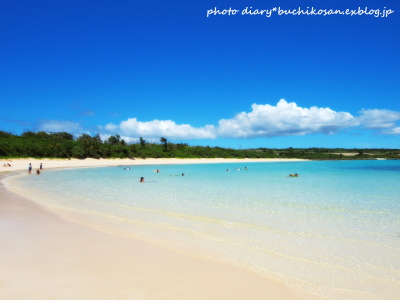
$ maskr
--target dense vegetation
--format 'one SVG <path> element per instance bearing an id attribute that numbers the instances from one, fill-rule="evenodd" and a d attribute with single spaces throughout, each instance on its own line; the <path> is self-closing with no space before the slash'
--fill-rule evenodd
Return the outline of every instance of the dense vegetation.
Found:
<path id="1" fill-rule="evenodd" d="M 4 131 L 0 131 L 0 157 L 69 158 L 132 158 L 136 157 L 145 158 L 266 158 L 293 158 L 316 159 L 362 159 L 385 158 L 400 158 L 400 149 L 344 149 L 310 148 L 306 149 L 294 148 L 280 149 L 264 148 L 240 150 L 217 147 L 190 146 L 186 143 L 170 143 L 165 137 L 160 137 L 160 143 L 150 143 L 140 137 L 139 143 L 128 144 L 118 135 L 110 136 L 106 141 L 102 141 L 99 135 L 91 136 L 85 133 L 75 139 L 72 134 L 65 132 L 52 133 L 27 131 L 18 136 Z M 340 153 L 349 153 L 354 155 L 344 155 Z"/>

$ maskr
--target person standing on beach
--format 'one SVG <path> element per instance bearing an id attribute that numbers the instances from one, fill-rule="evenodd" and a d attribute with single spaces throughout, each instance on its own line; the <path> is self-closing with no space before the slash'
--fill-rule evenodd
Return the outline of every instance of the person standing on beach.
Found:
<path id="1" fill-rule="evenodd" d="M 28 174 L 30 175 L 32 170 L 32 166 L 30 162 L 28 166 Z"/>
<path id="2" fill-rule="evenodd" d="M 43 167 L 41 162 L 40 164 L 40 172 L 44 171 L 43 170 Z"/>

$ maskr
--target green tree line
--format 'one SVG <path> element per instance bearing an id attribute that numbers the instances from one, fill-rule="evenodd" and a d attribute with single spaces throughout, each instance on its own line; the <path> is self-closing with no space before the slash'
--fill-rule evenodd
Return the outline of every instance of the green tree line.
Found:
<path id="1" fill-rule="evenodd" d="M 107 140 L 102 140 L 98 134 L 93 136 L 86 134 L 82 134 L 76 138 L 71 134 L 66 132 L 47 133 L 42 131 L 38 132 L 26 131 L 19 136 L 5 131 L 0 131 L 0 157 L 65 158 L 148 158 L 293 158 L 316 159 L 369 159 L 378 157 L 387 158 L 399 158 L 400 153 L 399 149 L 347 149 L 339 148 L 335 149 L 319 148 L 294 148 L 278 149 L 268 148 L 246 149 L 242 150 L 226 148 L 205 146 L 190 146 L 186 143 L 173 143 L 161 136 L 159 143 L 148 142 L 140 136 L 139 143 L 126 143 L 118 134 L 110 136 Z M 353 156 L 342 155 L 339 153 L 353 153 Z"/>

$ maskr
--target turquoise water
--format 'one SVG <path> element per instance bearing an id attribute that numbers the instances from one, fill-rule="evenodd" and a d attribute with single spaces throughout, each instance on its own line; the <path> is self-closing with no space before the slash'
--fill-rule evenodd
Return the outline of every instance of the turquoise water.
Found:
<path id="1" fill-rule="evenodd" d="M 40 176 L 21 175 L 11 181 L 11 189 L 27 196 L 69 219 L 111 233 L 143 239 L 163 247 L 190 254 L 235 264 L 283 281 L 308 299 L 398 299 L 400 289 L 400 161 L 392 160 L 338 161 L 203 164 L 145 166 L 131 166 L 129 170 L 119 167 L 72 169 L 46 171 Z M 291 173 L 299 173 L 297 178 L 287 177 Z M 141 176 L 145 177 L 145 183 L 138 183 Z M 155 173 L 154 169 L 160 169 L 161 173 Z"/>

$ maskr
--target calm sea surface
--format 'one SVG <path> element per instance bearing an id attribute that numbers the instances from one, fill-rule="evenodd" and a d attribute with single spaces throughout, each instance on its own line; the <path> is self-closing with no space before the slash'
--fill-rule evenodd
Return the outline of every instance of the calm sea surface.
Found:
<path id="1" fill-rule="evenodd" d="M 283 281 L 309 299 L 399 299 L 400 291 L 400 160 L 372 160 L 368 161 L 340 161 L 201 164 L 147 166 L 118 167 L 50 170 L 43 172 L 41 176 L 23 174 L 9 180 L 11 189 L 49 207 L 66 218 L 111 233 L 143 239 L 169 249 L 235 264 Z M 291 173 L 299 173 L 297 178 L 287 177 Z M 145 177 L 145 183 L 138 183 L 141 176 Z M 158 168 L 160 173 L 153 172 Z"/>

